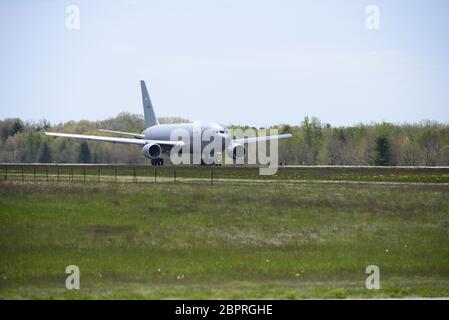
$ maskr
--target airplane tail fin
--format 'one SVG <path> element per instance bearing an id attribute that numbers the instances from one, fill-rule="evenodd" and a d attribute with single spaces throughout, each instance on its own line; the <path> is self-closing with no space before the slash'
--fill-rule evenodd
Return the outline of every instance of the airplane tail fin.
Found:
<path id="1" fill-rule="evenodd" d="M 141 85 L 142 97 L 144 113 L 145 126 L 148 127 L 155 126 L 153 125 L 158 125 L 159 123 L 154 112 L 154 110 L 147 90 L 145 82 L 142 80 L 140 81 Z"/>

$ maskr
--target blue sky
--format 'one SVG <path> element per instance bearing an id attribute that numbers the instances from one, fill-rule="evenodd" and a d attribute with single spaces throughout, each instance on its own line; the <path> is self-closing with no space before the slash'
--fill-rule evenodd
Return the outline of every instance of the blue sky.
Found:
<path id="1" fill-rule="evenodd" d="M 449 2 L 444 0 L 417 1 L 403 0 L 376 1 L 352 0 L 278 1 L 194 1 L 55 1 L 31 0 L 12 1 L 0 0 L 0 118 L 20 117 L 26 120 L 48 119 L 52 122 L 85 119 L 96 120 L 114 116 L 123 111 L 142 113 L 139 79 L 146 80 L 158 116 L 181 116 L 189 119 L 261 126 L 282 123 L 299 124 L 305 115 L 316 116 L 333 126 L 384 121 L 400 123 L 429 119 L 449 123 Z M 80 8 L 80 30 L 67 30 L 65 7 L 72 3 Z M 368 30 L 365 25 L 367 5 L 377 5 L 380 10 L 380 30 Z"/>

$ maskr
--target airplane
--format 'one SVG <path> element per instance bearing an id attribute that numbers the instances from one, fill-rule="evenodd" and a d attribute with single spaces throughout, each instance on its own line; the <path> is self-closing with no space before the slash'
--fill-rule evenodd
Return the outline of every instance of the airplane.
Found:
<path id="1" fill-rule="evenodd" d="M 192 123 L 167 124 L 160 124 L 156 117 L 148 92 L 145 82 L 140 80 L 144 114 L 144 120 L 146 128 L 141 134 L 101 129 L 98 131 L 129 136 L 133 138 L 129 138 L 75 134 L 51 132 L 45 132 L 46 135 L 50 136 L 72 138 L 115 143 L 126 144 L 132 144 L 142 146 L 141 152 L 146 158 L 150 159 L 152 165 L 164 165 L 163 154 L 168 154 L 174 146 L 184 147 L 192 153 L 195 151 L 193 142 L 194 130 Z M 221 139 L 222 152 L 226 152 L 234 160 L 240 155 L 245 155 L 245 144 L 257 142 L 290 138 L 292 134 L 285 134 L 235 139 L 225 126 L 217 123 L 201 123 L 200 128 L 201 132 L 208 130 L 212 133 L 213 139 Z M 189 133 L 188 146 L 184 141 L 171 139 L 173 132 L 179 129 Z M 200 153 L 204 148 L 209 141 L 201 141 Z M 205 164 L 202 157 L 201 164 Z"/>

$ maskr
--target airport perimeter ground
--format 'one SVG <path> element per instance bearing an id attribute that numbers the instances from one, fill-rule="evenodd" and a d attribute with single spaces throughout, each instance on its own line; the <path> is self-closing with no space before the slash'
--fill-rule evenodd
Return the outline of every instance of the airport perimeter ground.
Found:
<path id="1" fill-rule="evenodd" d="M 113 176 L 96 181 L 96 168 L 84 183 L 84 174 L 78 171 L 73 175 L 61 174 L 57 183 L 55 174 L 33 176 L 33 170 L 23 173 L 17 168 L 10 168 L 10 175 L 0 183 L 0 298 L 123 298 L 174 299 L 181 298 L 204 299 L 238 298 L 247 299 L 272 298 L 281 299 L 317 298 L 398 297 L 449 297 L 449 169 L 405 171 L 392 168 L 389 174 L 364 169 L 348 175 L 340 169 L 325 169 L 325 173 L 303 174 L 282 179 L 256 180 L 239 173 L 220 176 L 219 168 L 215 173 L 217 179 L 210 184 L 208 167 L 199 176 L 178 174 L 176 182 L 167 174 L 154 183 L 151 168 L 147 177 L 135 179 L 133 175 L 119 174 L 118 183 Z M 81 290 L 65 289 L 65 267 L 76 264 L 81 270 Z M 381 290 L 367 290 L 365 268 L 369 265 L 380 266 Z"/>

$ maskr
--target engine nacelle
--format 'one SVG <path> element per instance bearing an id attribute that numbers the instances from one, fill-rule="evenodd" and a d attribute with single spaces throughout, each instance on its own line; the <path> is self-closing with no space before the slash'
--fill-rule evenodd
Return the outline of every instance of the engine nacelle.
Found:
<path id="1" fill-rule="evenodd" d="M 228 156 L 235 160 L 236 159 L 241 159 L 245 156 L 246 152 L 244 145 L 240 144 L 231 144 L 227 149 Z"/>
<path id="2" fill-rule="evenodd" d="M 144 156 L 150 159 L 155 159 L 159 158 L 162 152 L 161 146 L 158 144 L 152 143 L 154 144 L 147 144 L 143 147 L 141 151 Z"/>

